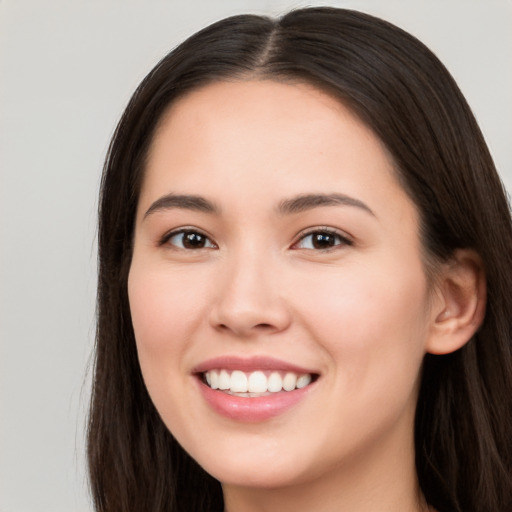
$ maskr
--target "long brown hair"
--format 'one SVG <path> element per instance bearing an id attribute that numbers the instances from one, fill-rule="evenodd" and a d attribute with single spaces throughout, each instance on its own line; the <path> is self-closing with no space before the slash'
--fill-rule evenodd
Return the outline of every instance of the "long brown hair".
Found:
<path id="1" fill-rule="evenodd" d="M 221 484 L 205 473 L 182 449 L 160 419 L 145 388 L 137 358 L 127 294 L 127 277 L 130 265 L 135 213 L 148 149 L 158 123 L 170 103 L 188 91 L 214 81 L 257 78 L 310 83 L 338 97 L 376 133 L 393 156 L 400 181 L 417 206 L 421 217 L 421 234 L 427 259 L 446 260 L 458 248 L 472 248 L 482 257 L 487 275 L 488 302 L 485 320 L 480 330 L 464 347 L 451 355 L 425 357 L 415 425 L 416 462 L 420 485 L 428 503 L 441 512 L 503 512 L 512 510 L 512 226 L 507 200 L 481 132 L 457 85 L 437 58 L 418 40 L 391 24 L 359 12 L 329 8 L 314 8 L 294 11 L 277 20 L 252 15 L 231 17 L 205 28 L 168 54 L 149 74 L 135 92 L 118 125 L 107 155 L 102 182 L 99 218 L 99 269 L 97 338 L 94 383 L 89 423 L 88 452 L 91 486 L 97 512 L 153 512 L 222 510 Z"/>

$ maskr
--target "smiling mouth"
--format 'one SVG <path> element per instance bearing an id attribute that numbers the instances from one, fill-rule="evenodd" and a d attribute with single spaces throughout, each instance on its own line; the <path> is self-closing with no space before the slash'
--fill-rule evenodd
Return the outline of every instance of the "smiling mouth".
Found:
<path id="1" fill-rule="evenodd" d="M 200 374 L 203 383 L 213 390 L 218 390 L 230 395 L 242 397 L 255 397 L 268 396 L 276 393 L 285 392 L 289 392 L 307 387 L 318 378 L 318 374 L 275 371 L 258 370 L 250 372 L 246 372 L 239 370 L 216 369 L 206 371 Z"/>

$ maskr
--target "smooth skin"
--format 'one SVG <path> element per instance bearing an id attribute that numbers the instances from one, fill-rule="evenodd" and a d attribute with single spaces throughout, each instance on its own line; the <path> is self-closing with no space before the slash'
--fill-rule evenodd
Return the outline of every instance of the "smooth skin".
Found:
<path id="1" fill-rule="evenodd" d="M 129 298 L 140 363 L 147 388 L 165 424 L 193 458 L 222 483 L 227 512 L 277 511 L 356 512 L 425 510 L 414 467 L 413 424 L 422 360 L 426 352 L 449 353 L 464 345 L 482 322 L 485 298 L 484 277 L 478 257 L 470 251 L 458 251 L 450 263 L 438 264 L 435 282 L 426 277 L 424 255 L 419 237 L 417 208 L 398 183 L 393 162 L 378 138 L 339 101 L 306 84 L 286 84 L 265 80 L 214 83 L 192 92 L 174 103 L 161 121 L 150 152 L 138 206 L 133 257 L 129 277 Z M 257 422 L 239 422 L 218 413 L 204 400 L 194 368 L 206 360 L 225 356 L 268 356 L 313 370 L 320 376 L 301 401 L 275 418 Z M 298 206 L 297 197 L 322 196 Z"/>

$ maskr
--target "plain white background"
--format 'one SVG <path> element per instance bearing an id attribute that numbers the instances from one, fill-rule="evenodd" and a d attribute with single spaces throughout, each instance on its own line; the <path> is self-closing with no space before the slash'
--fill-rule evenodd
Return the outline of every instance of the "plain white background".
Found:
<path id="1" fill-rule="evenodd" d="M 114 126 L 135 87 L 161 56 L 187 36 L 211 22 L 231 14 L 246 12 L 277 15 L 293 7 L 326 4 L 358 9 L 381 16 L 405 28 L 429 45 L 450 69 L 475 112 L 508 190 L 512 190 L 512 2 L 508 0 L 371 0 L 335 1 L 205 0 L 201 1 L 113 0 L 0 0 L 0 382 L 0 512 L 91 512 L 85 475 L 84 430 L 90 383 L 87 369 L 93 346 L 96 257 L 95 241 L 97 194 L 102 162 Z"/>

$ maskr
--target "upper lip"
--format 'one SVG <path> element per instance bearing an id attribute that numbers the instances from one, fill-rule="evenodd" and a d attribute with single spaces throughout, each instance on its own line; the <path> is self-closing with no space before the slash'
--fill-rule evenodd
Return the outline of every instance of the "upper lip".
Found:
<path id="1" fill-rule="evenodd" d="M 193 368 L 192 373 L 202 373 L 215 369 L 238 370 L 249 372 L 259 370 L 269 370 L 289 372 L 293 372 L 299 374 L 319 374 L 316 371 L 274 358 L 266 356 L 240 357 L 239 356 L 221 356 L 204 361 Z"/>

